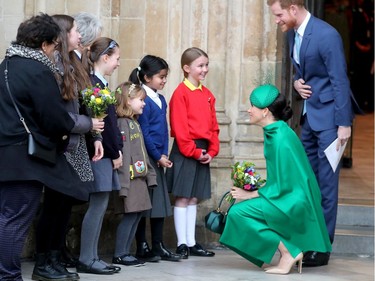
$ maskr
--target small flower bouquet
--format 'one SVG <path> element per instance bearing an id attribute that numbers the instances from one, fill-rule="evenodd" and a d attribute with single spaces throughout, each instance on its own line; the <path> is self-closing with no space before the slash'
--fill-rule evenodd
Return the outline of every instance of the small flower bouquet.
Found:
<path id="1" fill-rule="evenodd" d="M 254 191 L 258 189 L 266 183 L 266 179 L 261 179 L 261 176 L 256 172 L 254 164 L 250 162 L 246 161 L 238 162 L 231 166 L 232 169 L 231 174 L 231 178 L 234 186 L 249 191 Z M 234 201 L 234 200 L 231 194 L 226 195 L 226 200 L 231 203 Z"/>
<path id="2" fill-rule="evenodd" d="M 108 105 L 116 103 L 115 94 L 106 87 L 103 90 L 97 83 L 95 86 L 85 89 L 81 91 L 82 99 L 83 104 L 87 106 L 87 107 L 92 113 L 93 117 L 97 118 L 102 119 L 106 116 L 106 112 Z"/>

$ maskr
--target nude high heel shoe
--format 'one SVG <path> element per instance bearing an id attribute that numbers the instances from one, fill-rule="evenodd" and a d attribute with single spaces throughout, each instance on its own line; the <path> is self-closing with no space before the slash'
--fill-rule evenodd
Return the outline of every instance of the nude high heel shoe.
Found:
<path id="1" fill-rule="evenodd" d="M 298 263 L 298 273 L 302 274 L 302 265 L 303 253 L 301 253 L 297 255 L 295 259 L 291 260 L 287 267 L 281 268 L 283 267 L 278 267 L 278 266 L 270 268 L 264 272 L 271 274 L 288 274 L 291 270 L 294 264 L 297 263 Z"/>
<path id="2" fill-rule="evenodd" d="M 276 268 L 278 267 L 276 266 L 267 266 L 269 267 L 264 267 L 263 270 L 266 271 Z"/>

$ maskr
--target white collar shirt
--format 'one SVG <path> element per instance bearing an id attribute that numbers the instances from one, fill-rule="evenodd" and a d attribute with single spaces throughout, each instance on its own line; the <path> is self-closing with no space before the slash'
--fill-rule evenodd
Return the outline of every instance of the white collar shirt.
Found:
<path id="1" fill-rule="evenodd" d="M 154 90 L 147 86 L 143 84 L 142 86 L 145 90 L 147 95 L 148 96 L 160 107 L 158 108 L 162 108 L 162 104 L 161 100 L 159 96 L 159 94 L 156 90 L 156 93 Z"/>
<path id="2" fill-rule="evenodd" d="M 311 17 L 310 11 L 309 13 L 308 11 L 307 15 L 302 23 L 297 30 L 294 31 L 297 32 L 300 39 L 301 44 L 302 46 L 302 42 L 305 31 L 307 24 Z M 296 44 L 294 44 L 293 55 L 294 60 L 299 64 L 300 64 L 300 59 L 297 55 Z"/>

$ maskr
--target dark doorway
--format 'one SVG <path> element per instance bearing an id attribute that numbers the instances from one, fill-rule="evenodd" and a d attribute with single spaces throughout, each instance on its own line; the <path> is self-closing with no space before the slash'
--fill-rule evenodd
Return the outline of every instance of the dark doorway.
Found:
<path id="1" fill-rule="evenodd" d="M 351 88 L 356 99 L 360 107 L 366 112 L 373 112 L 374 108 L 374 75 L 373 70 L 374 64 L 374 0 L 325 0 L 324 19 L 338 30 L 342 38 L 348 67 L 348 73 L 351 83 Z"/>

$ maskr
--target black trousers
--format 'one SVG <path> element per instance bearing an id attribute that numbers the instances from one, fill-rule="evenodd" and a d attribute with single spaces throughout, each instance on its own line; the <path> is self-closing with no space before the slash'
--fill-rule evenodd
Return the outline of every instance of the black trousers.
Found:
<path id="1" fill-rule="evenodd" d="M 41 213 L 36 228 L 36 253 L 47 253 L 52 250 L 61 250 L 64 245 L 67 226 L 68 225 L 71 214 L 72 207 L 74 203 L 74 198 L 46 187 L 44 193 L 44 199 Z"/>
<path id="2" fill-rule="evenodd" d="M 4 182 L 0 183 L 0 280 L 8 280 L 17 281 L 22 280 L 21 269 L 21 256 L 25 241 L 28 231 L 40 204 L 40 200 L 43 188 L 41 183 L 33 181 L 22 181 L 18 182 Z"/>
<path id="3" fill-rule="evenodd" d="M 164 218 L 150 218 L 151 234 L 152 244 L 156 243 L 163 242 L 163 234 Z M 136 234 L 136 239 L 137 243 L 145 242 L 147 241 L 146 236 L 146 218 L 142 217 L 138 225 L 137 231 Z"/>

